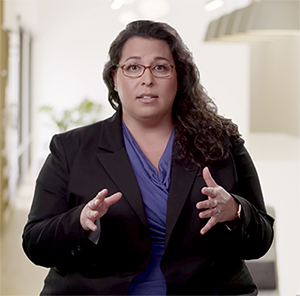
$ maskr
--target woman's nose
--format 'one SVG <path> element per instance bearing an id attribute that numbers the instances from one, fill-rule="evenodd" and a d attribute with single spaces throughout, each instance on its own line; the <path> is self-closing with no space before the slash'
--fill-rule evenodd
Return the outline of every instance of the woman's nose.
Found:
<path id="1" fill-rule="evenodd" d="M 154 81 L 154 77 L 151 72 L 149 68 L 147 69 L 145 69 L 145 71 L 141 77 L 141 80 L 142 84 L 151 85 L 152 85 Z"/>

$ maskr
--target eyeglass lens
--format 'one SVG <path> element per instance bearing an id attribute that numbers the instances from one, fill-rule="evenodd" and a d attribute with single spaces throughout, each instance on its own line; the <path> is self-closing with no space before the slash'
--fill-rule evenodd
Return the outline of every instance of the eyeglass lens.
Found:
<path id="1" fill-rule="evenodd" d="M 159 64 L 151 66 L 146 67 L 146 66 L 138 64 L 126 64 L 121 67 L 125 76 L 134 77 L 138 77 L 142 76 L 146 69 L 150 70 L 153 76 L 158 77 L 166 77 L 171 75 L 173 70 L 171 65 L 167 64 Z"/>

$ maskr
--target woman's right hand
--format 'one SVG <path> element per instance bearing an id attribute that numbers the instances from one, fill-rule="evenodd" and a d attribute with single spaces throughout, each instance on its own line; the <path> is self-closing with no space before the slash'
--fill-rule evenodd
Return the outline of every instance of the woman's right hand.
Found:
<path id="1" fill-rule="evenodd" d="M 118 192 L 106 198 L 105 198 L 108 192 L 108 190 L 107 189 L 103 189 L 90 201 L 88 202 L 82 210 L 80 216 L 80 223 L 82 227 L 85 231 L 95 231 L 97 230 L 97 226 L 95 225 L 95 221 L 105 215 L 108 210 L 109 207 L 117 202 L 121 199 L 122 195 L 120 192 Z"/>

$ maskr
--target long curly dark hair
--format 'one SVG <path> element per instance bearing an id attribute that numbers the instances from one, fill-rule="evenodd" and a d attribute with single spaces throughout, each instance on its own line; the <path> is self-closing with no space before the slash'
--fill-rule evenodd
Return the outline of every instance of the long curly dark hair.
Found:
<path id="1" fill-rule="evenodd" d="M 115 109 L 121 108 L 121 102 L 117 92 L 114 89 L 114 85 L 112 74 L 115 70 L 121 57 L 123 47 L 128 39 L 135 36 L 163 40 L 168 43 L 171 52 L 175 63 L 178 80 L 178 89 L 173 106 L 173 120 L 176 132 L 175 135 L 174 156 L 175 160 L 188 166 L 192 163 L 202 167 L 227 158 L 229 154 L 228 144 L 228 139 L 233 139 L 240 136 L 237 126 L 229 119 L 225 118 L 217 113 L 217 106 L 207 94 L 200 82 L 200 76 L 199 71 L 193 60 L 193 56 L 175 29 L 165 23 L 144 20 L 140 20 L 129 23 L 124 30 L 120 32 L 116 39 L 112 42 L 109 52 L 109 60 L 104 67 L 103 76 L 104 81 L 108 88 L 108 96 L 111 106 Z"/>

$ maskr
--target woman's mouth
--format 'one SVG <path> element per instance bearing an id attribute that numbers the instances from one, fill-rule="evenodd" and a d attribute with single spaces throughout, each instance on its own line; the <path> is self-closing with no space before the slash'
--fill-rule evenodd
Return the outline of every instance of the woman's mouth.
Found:
<path id="1" fill-rule="evenodd" d="M 148 103 L 152 102 L 158 98 L 158 96 L 154 94 L 142 94 L 140 95 L 136 98 L 142 102 Z"/>

